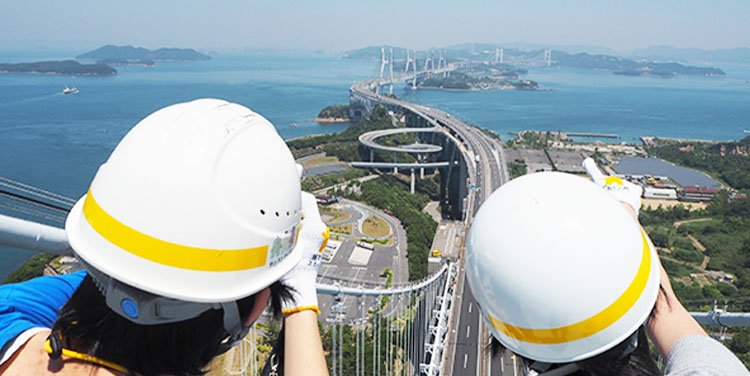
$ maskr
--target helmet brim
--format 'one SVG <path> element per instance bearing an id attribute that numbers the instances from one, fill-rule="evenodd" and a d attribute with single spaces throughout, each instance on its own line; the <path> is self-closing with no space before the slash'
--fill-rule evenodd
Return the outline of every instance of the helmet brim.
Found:
<path id="1" fill-rule="evenodd" d="M 65 229 L 69 242 L 76 255 L 101 272 L 131 286 L 162 296 L 187 301 L 212 303 L 234 301 L 253 294 L 274 283 L 295 266 L 302 259 L 302 250 L 295 248 L 282 260 L 271 267 L 266 265 L 247 270 L 215 272 L 187 270 L 159 264 L 135 255 L 111 243 L 94 230 L 83 214 L 84 196 L 74 205 L 66 220 Z"/>

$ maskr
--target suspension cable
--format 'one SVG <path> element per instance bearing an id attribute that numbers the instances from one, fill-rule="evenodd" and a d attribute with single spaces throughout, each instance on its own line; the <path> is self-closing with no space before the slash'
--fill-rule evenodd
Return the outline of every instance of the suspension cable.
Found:
<path id="1" fill-rule="evenodd" d="M 0 185 L 36 196 L 44 198 L 48 200 L 71 206 L 75 204 L 76 200 L 72 198 L 48 191 L 42 189 L 34 186 L 23 183 L 4 177 L 0 177 Z"/>

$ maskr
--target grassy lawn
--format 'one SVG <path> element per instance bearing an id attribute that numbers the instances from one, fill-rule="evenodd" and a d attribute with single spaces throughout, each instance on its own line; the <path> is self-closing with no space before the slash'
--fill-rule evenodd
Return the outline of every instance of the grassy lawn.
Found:
<path id="1" fill-rule="evenodd" d="M 654 210 L 660 206 L 664 208 L 670 208 L 674 206 L 682 206 L 690 211 L 704 209 L 708 206 L 706 202 L 686 202 L 673 200 L 642 198 L 642 208 Z"/>
<path id="2" fill-rule="evenodd" d="M 330 229 L 331 232 L 342 234 L 351 235 L 352 233 L 352 228 L 353 228 L 352 224 L 347 224 L 345 225 L 331 226 Z"/>
<path id="3" fill-rule="evenodd" d="M 374 216 L 370 216 L 363 222 L 363 233 L 368 236 L 374 237 L 378 237 L 387 236 L 390 232 L 390 226 L 382 219 Z"/>
<path id="4" fill-rule="evenodd" d="M 341 161 L 335 156 L 325 156 L 321 157 L 309 160 L 302 163 L 303 166 L 317 165 L 320 164 L 335 163 Z"/>
<path id="5" fill-rule="evenodd" d="M 350 218 L 350 214 L 345 211 L 331 207 L 327 206 L 323 206 L 319 205 L 319 210 L 322 216 L 328 216 L 333 217 L 325 222 L 329 223 L 334 223 L 346 220 Z"/>
<path id="6" fill-rule="evenodd" d="M 361 241 L 373 244 L 373 245 L 384 246 L 390 246 L 393 242 L 393 237 L 389 237 L 387 238 L 381 239 L 361 238 L 357 240 Z"/>

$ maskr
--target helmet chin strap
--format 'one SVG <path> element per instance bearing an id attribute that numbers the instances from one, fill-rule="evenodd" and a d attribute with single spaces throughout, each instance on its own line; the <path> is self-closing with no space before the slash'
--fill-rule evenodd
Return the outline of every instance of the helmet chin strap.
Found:
<path id="1" fill-rule="evenodd" d="M 236 301 L 217 303 L 203 303 L 183 301 L 153 294 L 133 287 L 112 278 L 83 262 L 101 293 L 105 296 L 105 300 L 108 307 L 120 316 L 134 323 L 141 325 L 155 325 L 172 323 L 192 319 L 211 309 L 223 309 L 223 328 L 230 335 L 220 346 L 218 354 L 224 353 L 239 343 L 249 332 L 250 326 L 243 326 L 238 306 Z"/>
<path id="2" fill-rule="evenodd" d="M 230 335 L 228 339 L 221 343 L 217 355 L 222 354 L 238 344 L 246 337 L 252 325 L 243 326 L 236 302 L 228 302 L 226 303 L 220 303 L 224 313 L 223 318 L 223 323 L 225 331 Z"/>

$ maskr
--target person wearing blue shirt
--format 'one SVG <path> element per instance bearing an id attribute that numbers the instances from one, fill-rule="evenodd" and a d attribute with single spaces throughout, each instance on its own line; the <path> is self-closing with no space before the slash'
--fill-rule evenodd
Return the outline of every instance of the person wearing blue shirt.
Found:
<path id="1" fill-rule="evenodd" d="M 86 275 L 85 270 L 70 274 L 57 276 L 48 276 L 37 278 L 21 283 L 8 284 L 0 286 L 0 364 L 4 363 L 21 346 L 34 334 L 45 329 L 51 329 L 53 324 L 57 317 L 57 312 L 71 297 Z"/>

